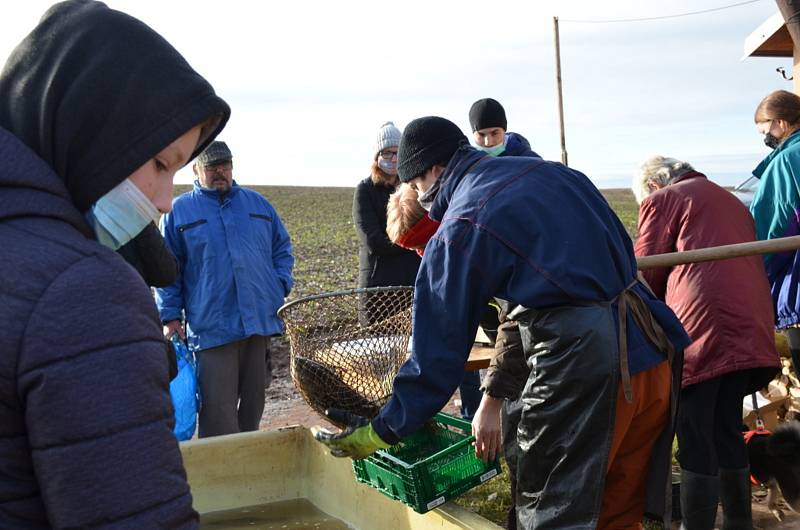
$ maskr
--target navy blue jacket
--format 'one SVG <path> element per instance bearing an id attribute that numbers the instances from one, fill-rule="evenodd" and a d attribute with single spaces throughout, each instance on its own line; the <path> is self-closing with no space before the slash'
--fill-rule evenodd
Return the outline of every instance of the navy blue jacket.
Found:
<path id="1" fill-rule="evenodd" d="M 532 150 L 530 143 L 525 137 L 518 133 L 510 132 L 505 134 L 506 149 L 499 156 L 503 157 L 514 156 L 518 156 L 542 158 L 539 154 Z"/>
<path id="2" fill-rule="evenodd" d="M 390 444 L 414 432 L 444 406 L 462 379 L 465 362 L 471 349 L 481 313 L 491 295 L 529 308 L 540 309 L 586 303 L 611 302 L 636 278 L 637 270 L 631 240 L 607 202 L 586 176 L 560 164 L 527 157 L 490 157 L 466 145 L 454 154 L 442 176 L 441 188 L 429 213 L 442 224 L 427 246 L 415 284 L 412 355 L 395 378 L 393 396 L 373 421 L 374 430 Z M 628 313 L 628 347 L 630 371 L 636 373 L 650 368 L 666 359 L 643 335 Z M 688 337 L 672 311 L 639 285 L 638 290 L 678 351 L 688 344 Z"/>
<path id="3" fill-rule="evenodd" d="M 233 342 L 255 335 L 270 336 L 283 333 L 283 325 L 276 312 L 292 289 L 292 271 L 294 260 L 289 236 L 275 209 L 262 195 L 235 184 L 222 198 L 217 190 L 202 188 L 196 181 L 194 189 L 176 198 L 171 212 L 162 217 L 161 226 L 167 245 L 178 260 L 180 270 L 176 281 L 171 286 L 156 289 L 156 298 L 162 321 L 180 319 L 182 310 L 186 313 L 188 342 L 191 349 L 202 350 Z"/>
<path id="4" fill-rule="evenodd" d="M 165 344 L 153 299 L 138 273 L 117 254 L 97 243 L 62 181 L 39 157 L 4 129 L 0 127 L 0 262 L 4 271 L 0 279 L 0 451 L 0 528 L 131 528 L 197 528 L 197 519 L 173 428 L 174 419 L 169 392 Z"/>

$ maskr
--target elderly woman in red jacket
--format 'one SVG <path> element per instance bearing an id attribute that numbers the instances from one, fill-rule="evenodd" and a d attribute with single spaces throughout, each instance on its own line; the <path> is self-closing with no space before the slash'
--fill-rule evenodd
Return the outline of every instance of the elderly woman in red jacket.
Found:
<path id="1" fill-rule="evenodd" d="M 713 529 L 718 501 L 722 502 L 726 528 L 752 528 L 748 460 L 741 432 L 743 397 L 766 385 L 776 372 L 780 362 L 774 346 L 773 326 L 774 318 L 768 282 L 761 257 L 753 256 L 643 271 L 643 275 L 655 293 L 675 311 L 693 341 L 685 352 L 677 431 L 681 469 L 681 503 L 684 525 L 688 528 Z M 635 245 L 636 256 L 642 256 L 751 241 L 755 239 L 754 222 L 747 209 L 732 194 L 710 181 L 686 162 L 660 156 L 646 160 L 633 181 L 633 190 L 639 204 L 639 236 Z"/>

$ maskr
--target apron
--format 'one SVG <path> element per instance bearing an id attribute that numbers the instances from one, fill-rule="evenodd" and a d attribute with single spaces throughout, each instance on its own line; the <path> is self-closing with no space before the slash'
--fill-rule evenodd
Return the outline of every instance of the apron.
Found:
<path id="1" fill-rule="evenodd" d="M 622 383 L 626 399 L 632 399 L 627 354 L 627 313 L 658 350 L 665 352 L 672 367 L 673 378 L 670 421 L 655 446 L 648 471 L 645 512 L 663 520 L 671 515 L 671 451 L 682 365 L 681 354 L 675 351 L 664 332 L 634 288 L 636 279 L 612 301 L 558 307 L 541 310 L 525 309 L 508 317 L 518 321 L 530 375 L 521 397 L 522 409 L 518 430 L 517 513 L 520 528 L 553 529 L 595 529 L 599 518 L 614 428 L 618 384 Z M 619 318 L 619 330 L 615 325 L 614 310 Z"/>

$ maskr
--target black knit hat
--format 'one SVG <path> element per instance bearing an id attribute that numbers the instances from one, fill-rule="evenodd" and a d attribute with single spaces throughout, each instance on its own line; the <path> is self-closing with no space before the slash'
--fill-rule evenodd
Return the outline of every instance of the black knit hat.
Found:
<path id="1" fill-rule="evenodd" d="M 435 116 L 429 116 L 416 119 L 409 123 L 403 131 L 398 150 L 398 175 L 401 182 L 407 182 L 424 173 L 433 166 L 439 163 L 447 163 L 461 144 L 469 142 L 457 125 L 447 119 Z"/>
<path id="2" fill-rule="evenodd" d="M 98 200 L 162 150 L 198 124 L 206 124 L 190 159 L 198 155 L 218 134 L 230 116 L 230 107 L 215 94 L 214 90 L 163 37 L 139 20 L 94 1 L 75 0 L 56 3 L 44 15 L 37 26 L 12 52 L 0 76 L 0 126 L 12 133 L 44 160 L 64 182 L 72 201 L 80 212 L 85 212 Z"/>
<path id="3" fill-rule="evenodd" d="M 473 132 L 486 128 L 497 127 L 507 130 L 507 121 L 504 109 L 499 102 L 491 98 L 484 98 L 475 102 L 470 109 L 469 114 L 469 120 Z"/>

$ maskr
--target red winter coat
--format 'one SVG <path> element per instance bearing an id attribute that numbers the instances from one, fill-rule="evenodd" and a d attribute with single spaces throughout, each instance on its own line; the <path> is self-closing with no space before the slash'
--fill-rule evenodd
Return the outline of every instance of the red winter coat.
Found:
<path id="1" fill-rule="evenodd" d="M 686 348 L 682 382 L 684 387 L 717 377 L 726 373 L 758 367 L 778 367 L 780 362 L 774 343 L 774 315 L 769 286 L 761 257 L 753 256 L 641 271 L 655 293 L 664 300 L 680 319 L 693 342 Z M 755 240 L 754 222 L 747 209 L 729 192 L 711 182 L 703 174 L 692 172 L 678 178 L 673 184 L 655 192 L 642 202 L 639 213 L 639 237 L 635 245 L 636 256 L 642 256 L 751 241 Z"/>

